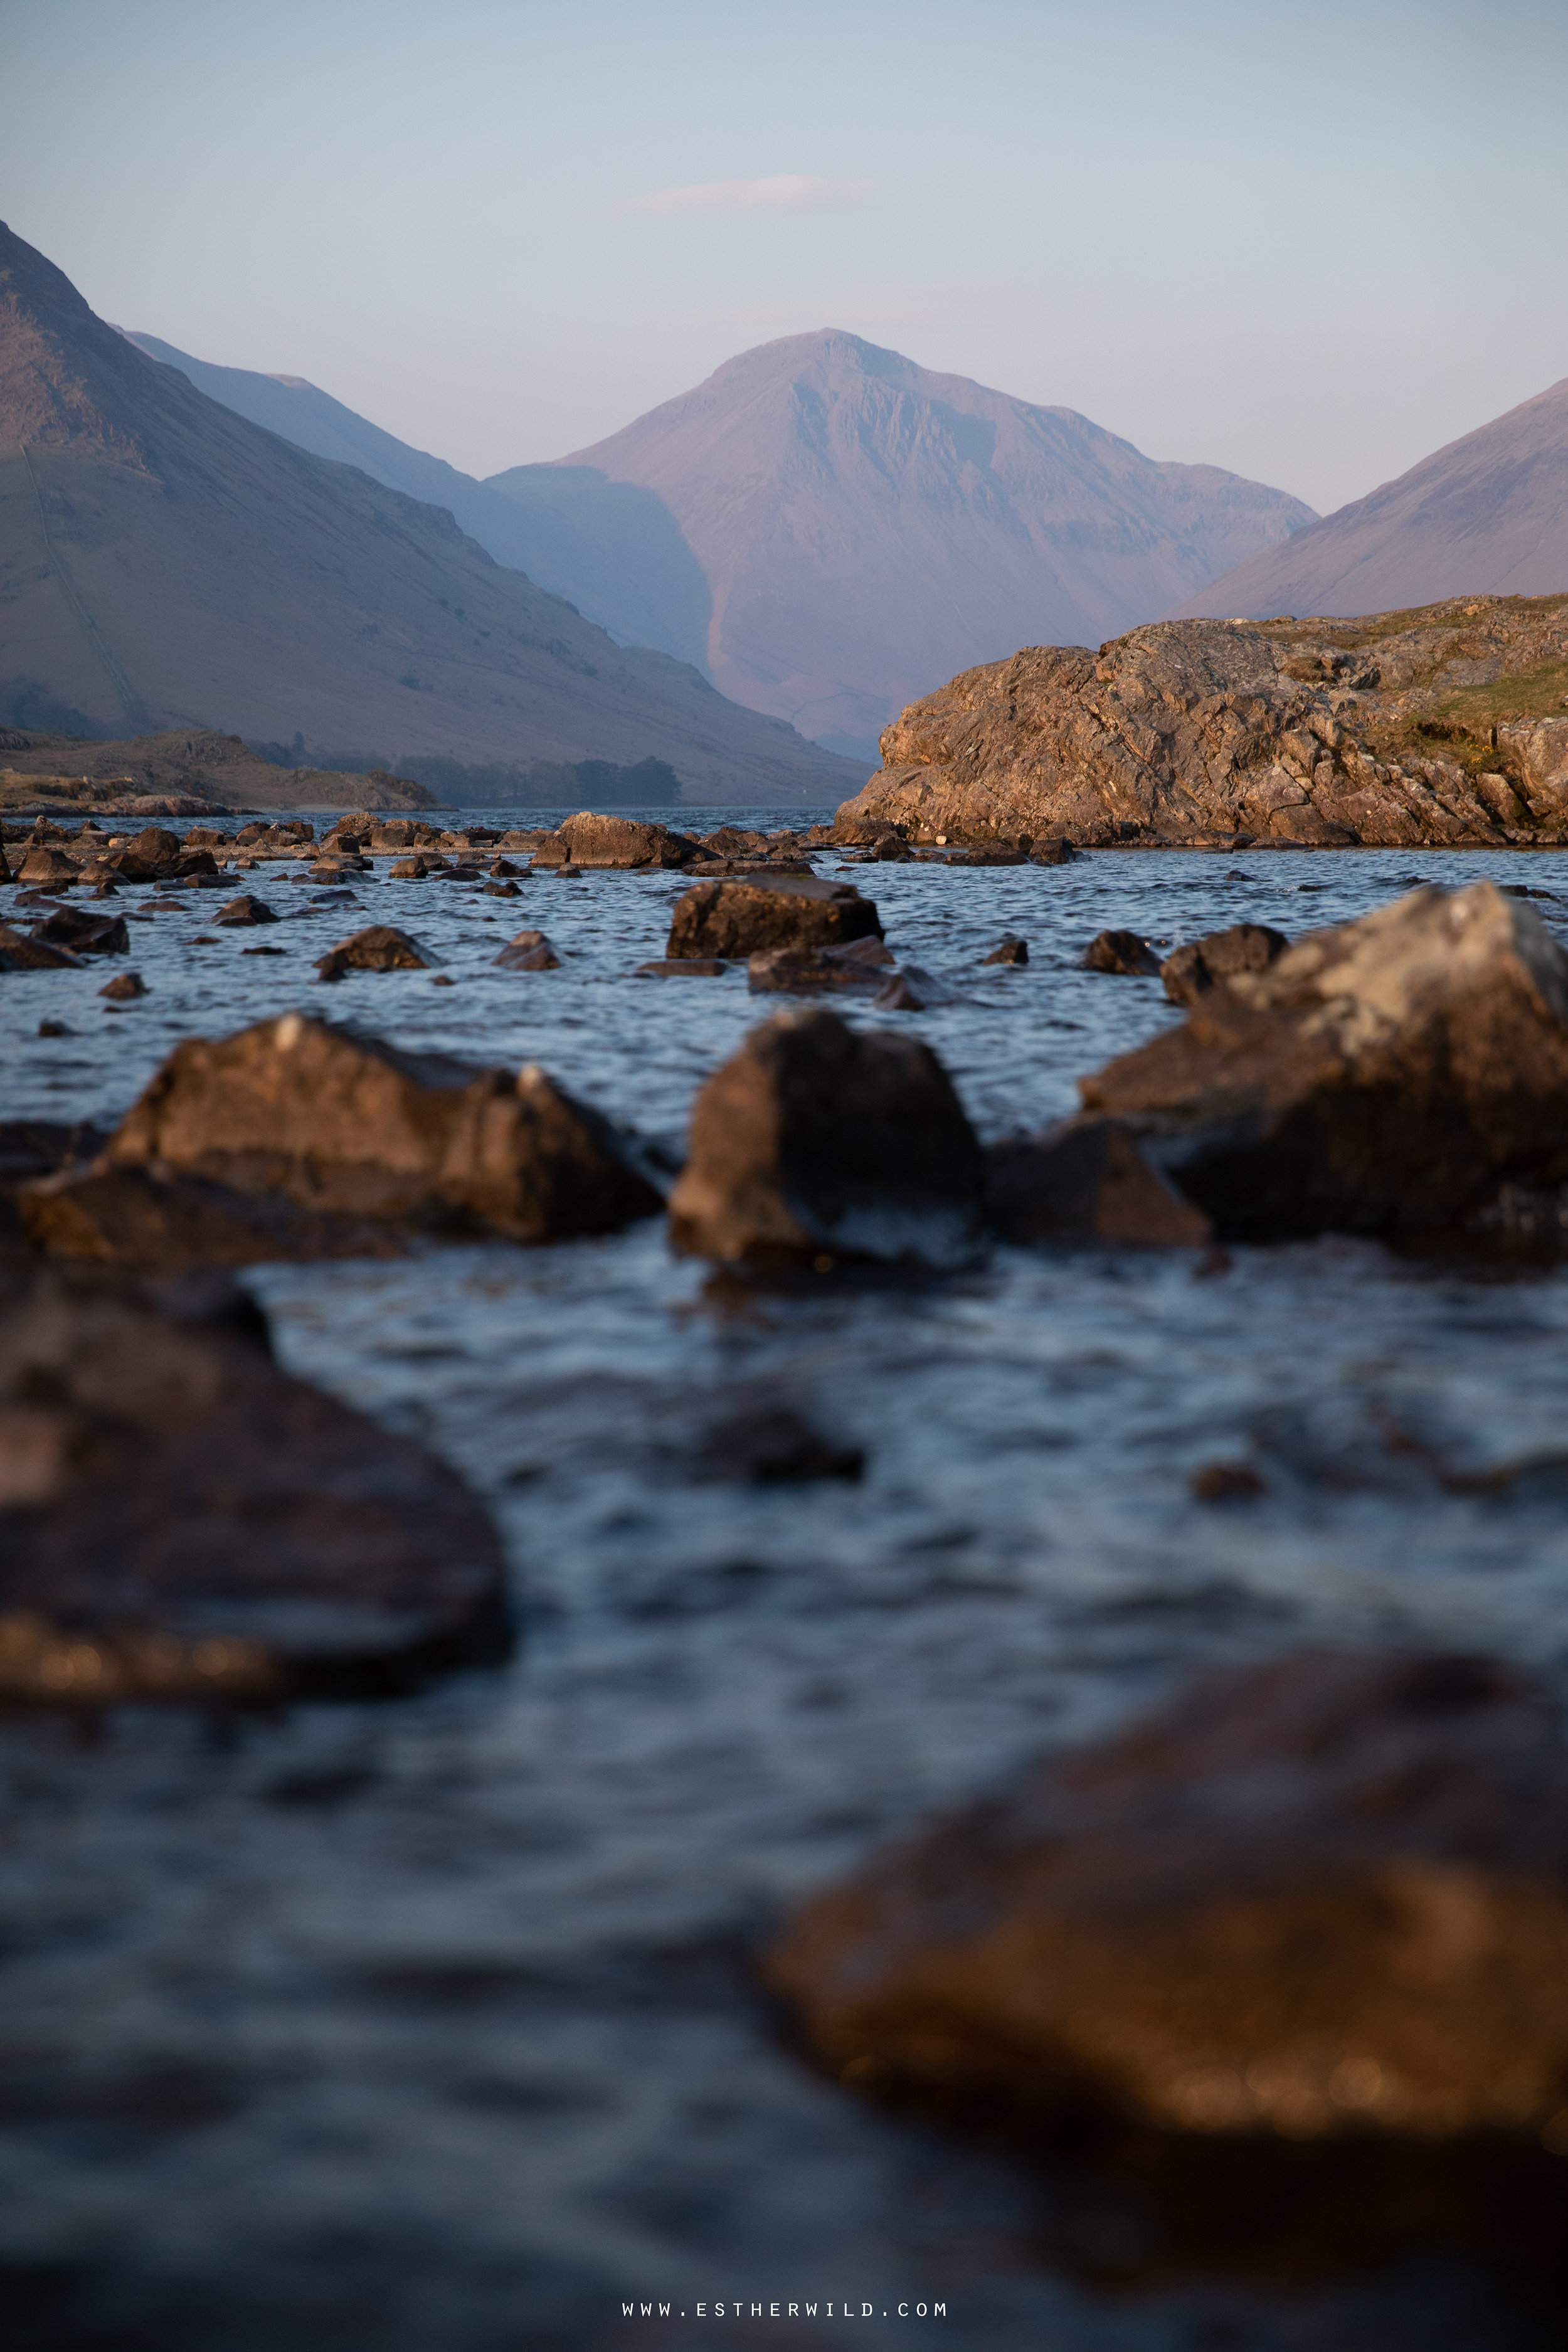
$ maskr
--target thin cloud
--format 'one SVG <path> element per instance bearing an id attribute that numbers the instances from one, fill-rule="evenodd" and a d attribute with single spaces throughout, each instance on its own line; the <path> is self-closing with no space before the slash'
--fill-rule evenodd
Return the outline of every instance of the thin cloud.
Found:
<path id="1" fill-rule="evenodd" d="M 730 180 L 668 189 L 639 196 L 616 208 L 621 214 L 648 214 L 666 216 L 842 212 L 866 204 L 875 193 L 875 183 L 841 181 L 812 176 L 787 174 L 752 180 Z"/>

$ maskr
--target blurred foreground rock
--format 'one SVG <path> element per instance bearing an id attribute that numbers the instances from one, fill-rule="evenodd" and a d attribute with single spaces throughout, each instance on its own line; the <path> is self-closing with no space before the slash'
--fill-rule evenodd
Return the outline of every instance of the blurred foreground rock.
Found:
<path id="1" fill-rule="evenodd" d="M 0 1269 L 0 1701 L 93 1707 L 130 1699 L 258 1703 L 301 1693 L 350 1693 L 402 1687 L 439 1668 L 502 1654 L 507 1641 L 502 1553 L 488 1517 L 457 1475 L 414 1437 L 391 1433 L 275 1367 L 258 1308 L 221 1276 L 155 1296 L 132 1285 Z"/>
<path id="2" fill-rule="evenodd" d="M 845 2083 L 1050 2144 L 1104 2130 L 1250 2146 L 1503 2139 L 1568 2155 L 1568 1738 L 1555 1700 L 1505 1665 L 1457 1655 L 1370 1657 L 1309 1650 L 1260 1668 L 1216 1672 L 1161 1717 L 1025 1774 L 1012 1792 L 952 1818 L 802 1908 L 767 1958 L 765 1972 L 815 2055 Z"/>
<path id="3" fill-rule="evenodd" d="M 855 1030 L 830 1011 L 784 1013 L 757 1029 L 699 1092 L 692 1115 L 688 1161 L 670 1198 L 671 1244 L 681 1251 L 749 1265 L 830 1265 L 839 1259 L 950 1265 L 970 1255 L 980 1236 L 984 1164 L 979 1145 L 942 1064 L 925 1045 L 889 1032 Z"/>
<path id="4" fill-rule="evenodd" d="M 994 1228 L 1004 1241 L 1024 1244 L 1043 1242 L 1132 1247 L 1201 1247 L 1212 1238 L 1211 1222 L 1145 1159 L 1130 1131 L 1115 1120 L 1087 1118 L 1067 1123 L 1037 1138 L 1012 1139 L 992 1147 L 986 1152 L 986 1211 Z"/>
<path id="5" fill-rule="evenodd" d="M 99 1168 L 142 1170 L 154 1178 L 195 1177 L 241 1194 L 267 1196 L 328 1217 L 387 1221 L 417 1229 L 496 1233 L 531 1243 L 606 1232 L 660 1209 L 660 1200 L 611 1124 L 531 1065 L 516 1075 L 438 1055 L 404 1054 L 375 1039 L 291 1013 L 218 1041 L 189 1040 L 178 1045 L 111 1139 Z"/>
<path id="6" fill-rule="evenodd" d="M 1504 1184 L 1554 1188 L 1568 1179 L 1568 959 L 1530 906 L 1484 882 L 1453 895 L 1426 887 L 1353 924 L 1308 934 L 1265 971 L 1241 974 L 1197 998 L 1185 1022 L 1080 1083 L 1085 1108 L 1124 1119 L 1225 1236 L 1267 1240 L 1332 1230 L 1419 1238 L 1449 1233 L 1479 1216 Z"/>

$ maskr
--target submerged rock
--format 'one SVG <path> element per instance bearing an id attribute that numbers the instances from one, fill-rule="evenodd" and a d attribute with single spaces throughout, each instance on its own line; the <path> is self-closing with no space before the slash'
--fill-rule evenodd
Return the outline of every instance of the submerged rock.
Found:
<path id="1" fill-rule="evenodd" d="M 1174 1003 L 1189 1004 L 1241 973 L 1258 972 L 1269 969 L 1290 944 L 1286 935 L 1269 927 L 1243 922 L 1178 948 L 1159 968 L 1166 998 Z"/>
<path id="2" fill-rule="evenodd" d="M 874 1009 L 881 1011 L 920 1011 L 961 1001 L 956 992 L 924 968 L 911 964 L 887 976 L 874 1001 Z"/>
<path id="3" fill-rule="evenodd" d="M 86 1283 L 52 1270 L 7 1277 L 0 1340 L 0 1699 L 89 1708 L 127 1700 L 258 1702 L 310 1691 L 347 1693 L 402 1686 L 436 1669 L 501 1654 L 507 1641 L 502 1553 L 487 1515 L 452 1470 L 409 1433 L 389 1432 L 273 1364 L 259 1311 L 245 1295 L 211 1277 L 166 1305 L 128 1284 Z"/>
<path id="4" fill-rule="evenodd" d="M 316 968 L 321 982 L 334 982 L 352 971 L 388 971 L 397 970 L 426 970 L 437 967 L 441 960 L 402 930 L 388 925 L 372 925 L 347 938 L 317 961 Z"/>
<path id="5" fill-rule="evenodd" d="M 218 926 L 251 927 L 273 923 L 281 919 L 272 908 L 252 894 L 245 893 L 231 901 L 209 919 Z"/>
<path id="6" fill-rule="evenodd" d="M 165 1274 L 197 1267 L 388 1255 L 400 1246 L 385 1223 L 303 1210 L 275 1195 L 245 1193 L 204 1178 L 134 1166 L 101 1164 L 40 1176 L 16 1191 L 16 1212 L 28 1242 L 51 1256 L 152 1268 Z"/>
<path id="7" fill-rule="evenodd" d="M 75 955 L 128 953 L 130 942 L 124 918 L 111 915 L 95 916 L 79 908 L 63 908 L 31 928 L 33 940 L 69 950 Z"/>
<path id="8" fill-rule="evenodd" d="M 1531 907 L 1483 882 L 1454 895 L 1425 887 L 1357 922 L 1305 935 L 1266 971 L 1239 975 L 1194 1003 L 1185 1022 L 1080 1083 L 1085 1108 L 1124 1119 L 1225 1236 L 1266 1239 L 1330 1231 L 1429 1236 L 1459 1227 L 1507 1183 L 1549 1188 L 1568 1181 L 1568 960 Z"/>
<path id="9" fill-rule="evenodd" d="M 748 985 L 750 992 L 813 994 L 846 990 L 874 993 L 882 989 L 895 959 L 879 938 L 864 937 L 840 947 L 791 946 L 752 955 L 748 961 Z"/>
<path id="10" fill-rule="evenodd" d="M 1532 2144 L 1568 2123 L 1568 1740 L 1556 1702 L 1510 1668 L 1476 1658 L 1300 1653 L 1265 1666 L 1216 1672 L 1166 1712 L 1099 1745 L 1034 1768 L 1010 1792 L 943 1822 L 802 1908 L 767 1959 L 766 1972 L 816 2055 L 846 2083 L 1022 2132 L 1042 2146 L 1089 2127 L 1251 2147 L 1389 2140 L 1430 2144 L 1497 2135 Z"/>
<path id="11" fill-rule="evenodd" d="M 647 961 L 635 968 L 634 976 L 668 978 L 722 976 L 730 967 L 724 961 L 711 958 L 693 958 L 679 959 L 665 958 Z"/>
<path id="12" fill-rule="evenodd" d="M 341 1216 L 379 1218 L 441 1230 L 492 1231 L 530 1243 L 612 1231 L 663 1205 L 611 1123 L 531 1065 L 516 1076 L 435 1055 L 411 1054 L 295 1013 L 217 1041 L 188 1040 L 177 1046 L 108 1144 L 106 1163 L 203 1176 L 243 1193 L 279 1195 L 303 1208 Z"/>
<path id="13" fill-rule="evenodd" d="M 1111 1119 L 1079 1119 L 1032 1139 L 1011 1140 L 993 1147 L 986 1152 L 986 1210 L 1000 1238 L 1018 1244 L 1045 1241 L 1136 1247 L 1189 1247 L 1205 1245 L 1212 1237 L 1211 1223 L 1144 1157 L 1129 1129 Z"/>
<path id="14" fill-rule="evenodd" d="M 843 1258 L 949 1264 L 967 1256 L 978 1241 L 984 1167 L 980 1148 L 941 1061 L 923 1044 L 891 1033 L 857 1031 L 827 1010 L 782 1014 L 756 1030 L 700 1091 L 692 1113 L 688 1161 L 669 1200 L 671 1245 L 683 1252 L 762 1267 Z"/>
<path id="15" fill-rule="evenodd" d="M 552 944 L 542 931 L 536 929 L 525 929 L 515 935 L 513 939 L 492 961 L 493 966 L 510 971 L 543 971 L 560 969 L 560 959 Z"/>
<path id="16" fill-rule="evenodd" d="M 980 959 L 984 965 L 1024 966 L 1029 961 L 1027 941 L 1017 935 L 1005 933 L 997 947 Z"/>
<path id="17" fill-rule="evenodd" d="M 0 971 L 15 972 L 23 971 L 79 968 L 79 958 L 68 949 L 50 943 L 21 930 L 10 924 L 0 922 Z"/>
<path id="18" fill-rule="evenodd" d="M 863 938 L 881 939 L 882 926 L 874 903 L 862 898 L 854 887 L 808 876 L 752 876 L 744 880 L 699 882 L 675 906 L 666 952 L 668 958 L 712 957 L 740 959 L 782 948 L 843 946 Z"/>
<path id="19" fill-rule="evenodd" d="M 1102 931 L 1089 946 L 1082 959 L 1082 968 L 1090 971 L 1130 976 L 1158 976 L 1161 967 L 1158 960 L 1142 936 L 1121 929 Z"/>
<path id="20" fill-rule="evenodd" d="M 132 1001 L 144 996 L 150 992 L 140 973 L 135 971 L 128 971 L 118 975 L 98 991 L 100 997 L 117 1003 Z"/>

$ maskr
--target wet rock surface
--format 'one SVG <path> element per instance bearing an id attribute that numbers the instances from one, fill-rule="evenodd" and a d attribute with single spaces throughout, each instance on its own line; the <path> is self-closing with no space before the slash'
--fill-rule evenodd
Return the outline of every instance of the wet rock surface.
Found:
<path id="1" fill-rule="evenodd" d="M 1261 973 L 1242 974 L 1196 1000 L 1185 1023 L 1081 1083 L 1085 1108 L 1123 1118 L 1145 1136 L 1170 1173 L 1225 1234 L 1273 1237 L 1326 1230 L 1433 1235 L 1462 1226 L 1505 1181 L 1555 1186 L 1568 1175 L 1568 958 L 1532 908 L 1484 882 L 1454 895 L 1426 887 L 1345 928 L 1310 933 Z"/>
<path id="2" fill-rule="evenodd" d="M 983 1169 L 980 1149 L 946 1074 L 928 1046 L 889 1033 L 855 1031 L 830 1012 L 784 1014 L 753 1032 L 741 1050 L 701 1088 L 693 1109 L 688 1161 L 670 1197 L 670 1239 L 678 1251 L 759 1266 L 838 1258 L 949 1264 L 971 1252 L 977 1239 Z"/>
<path id="3" fill-rule="evenodd" d="M 201 1176 L 242 1192 L 270 1194 L 331 1215 L 388 1219 L 438 1229 L 491 1230 L 530 1242 L 609 1231 L 661 1205 L 607 1120 L 531 1066 L 516 1076 L 435 1055 L 414 1055 L 296 1013 L 216 1042 L 191 1041 L 177 1049 L 109 1142 L 106 1164 Z"/>
<path id="4" fill-rule="evenodd" d="M 579 867 L 636 868 L 677 868 L 700 855 L 698 842 L 662 824 L 584 812 L 564 821 L 552 840 L 535 848 L 534 864 L 572 864 Z"/>
<path id="5" fill-rule="evenodd" d="M 6 1432 L 0 1484 L 0 1696 L 9 1702 L 91 1708 L 129 1699 L 257 1703 L 298 1691 L 405 1686 L 433 1668 L 500 1654 L 505 1644 L 502 1556 L 484 1510 L 437 1458 L 282 1372 L 272 1360 L 255 1304 L 209 1276 L 170 1311 L 137 1289 L 1 1272 L 6 1304 L 0 1324 L 0 1413 Z"/>
<path id="6" fill-rule="evenodd" d="M 842 946 L 861 939 L 881 939 L 882 928 L 876 907 L 853 887 L 821 878 L 769 877 L 742 881 L 699 883 L 676 903 L 666 951 L 669 958 L 711 957 L 739 959 L 780 949 Z"/>
<path id="7" fill-rule="evenodd" d="M 1568 838 L 1568 799 L 1558 721 L 1506 723 L 1535 678 L 1568 658 L 1568 603 L 1489 596 L 1357 620 L 1169 621 L 1137 629 L 1100 647 L 1034 647 L 964 674 L 907 709 L 879 739 L 884 768 L 839 813 L 839 824 L 895 820 L 912 840 L 982 841 L 1026 831 L 1104 847 L 1139 841 L 1215 847 L 1250 838 L 1302 846 L 1500 844 L 1513 838 Z"/>

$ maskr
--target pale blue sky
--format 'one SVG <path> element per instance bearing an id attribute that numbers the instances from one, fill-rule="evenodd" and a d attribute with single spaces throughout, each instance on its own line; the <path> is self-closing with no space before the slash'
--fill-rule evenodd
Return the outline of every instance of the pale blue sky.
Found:
<path id="1" fill-rule="evenodd" d="M 10 0 L 0 30 L 5 111 L 0 211 L 68 272 L 99 312 L 220 362 L 304 375 L 397 435 L 476 473 L 560 455 L 609 433 L 753 342 L 830 323 L 1031 400 L 1073 405 L 1157 457 L 1209 461 L 1273 482 L 1328 509 L 1568 373 L 1568 8 L 1563 1 L 1331 0 L 1313 5 L 907 0 L 708 0 L 452 1 Z"/>

